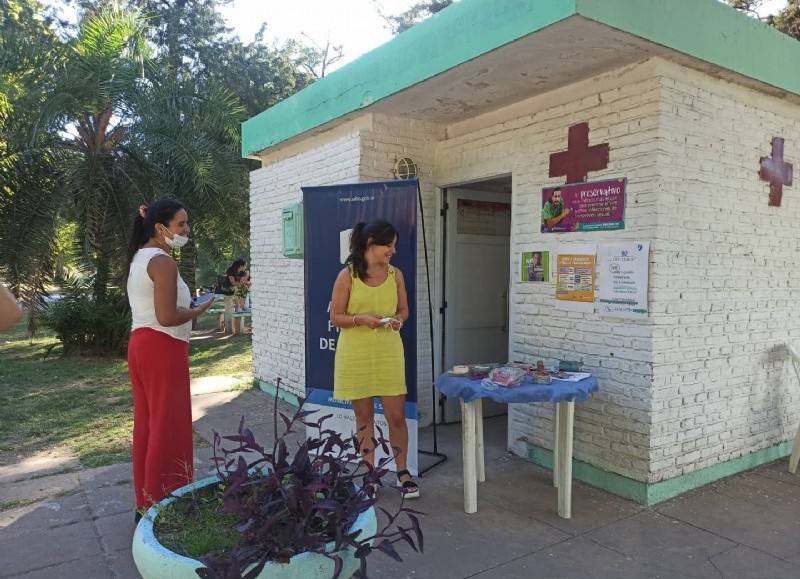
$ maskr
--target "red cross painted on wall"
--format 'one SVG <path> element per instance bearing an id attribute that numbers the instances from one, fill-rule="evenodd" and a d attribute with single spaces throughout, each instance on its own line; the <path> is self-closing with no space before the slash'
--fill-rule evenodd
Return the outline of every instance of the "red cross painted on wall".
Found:
<path id="1" fill-rule="evenodd" d="M 793 167 L 791 163 L 784 163 L 784 139 L 779 137 L 772 138 L 772 158 L 761 157 L 759 176 L 761 179 L 770 183 L 769 206 L 781 207 L 782 193 L 783 185 L 792 186 Z"/>
<path id="2" fill-rule="evenodd" d="M 575 183 L 586 182 L 588 171 L 595 171 L 607 168 L 609 160 L 609 144 L 606 143 L 589 147 L 589 131 L 588 122 L 570 126 L 568 132 L 568 150 L 550 154 L 549 177 L 566 176 L 566 183 Z"/>

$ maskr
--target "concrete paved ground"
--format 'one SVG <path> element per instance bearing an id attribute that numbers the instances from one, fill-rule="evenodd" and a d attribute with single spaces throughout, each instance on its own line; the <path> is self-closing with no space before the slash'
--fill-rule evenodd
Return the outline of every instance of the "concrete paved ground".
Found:
<path id="1" fill-rule="evenodd" d="M 551 486 L 550 472 L 505 453 L 505 417 L 485 419 L 487 481 L 479 485 L 479 512 L 470 516 L 463 513 L 460 425 L 439 426 L 439 447 L 450 459 L 419 478 L 422 496 L 413 507 L 428 514 L 422 518 L 425 552 L 422 556 L 403 548 L 403 564 L 376 553 L 369 561 L 369 577 L 398 579 L 593 578 L 800 578 L 800 477 L 788 474 L 786 459 L 710 485 L 649 509 L 580 483 L 573 485 L 573 518 L 567 521 L 556 516 L 556 490 Z M 17 467 L 0 467 L 0 505 L 19 505 L 0 510 L 0 576 L 22 579 L 137 579 L 129 545 L 134 530 L 131 464 L 83 470 L 73 461 L 56 456 Z M 259 391 L 225 391 L 225 382 L 194 384 L 195 430 L 208 441 L 214 428 L 224 434 L 234 432 L 242 415 L 260 440 L 270 440 L 272 399 Z M 210 447 L 197 449 L 198 476 L 208 471 Z M 395 492 L 380 489 L 381 502 L 390 507 L 397 499 Z M 421 448 L 431 449 L 430 430 L 421 431 Z M 431 458 L 421 456 L 422 467 Z"/>

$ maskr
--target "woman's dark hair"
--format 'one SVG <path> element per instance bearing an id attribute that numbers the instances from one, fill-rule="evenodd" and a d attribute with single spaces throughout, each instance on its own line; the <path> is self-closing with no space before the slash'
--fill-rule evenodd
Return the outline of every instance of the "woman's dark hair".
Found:
<path id="1" fill-rule="evenodd" d="M 170 199 L 163 199 L 154 202 L 146 207 L 144 218 L 138 211 L 133 224 L 133 229 L 127 255 L 127 260 L 128 270 L 135 254 L 148 240 L 155 236 L 155 224 L 159 223 L 168 227 L 169 223 L 174 217 L 177 212 L 186 208 L 181 202 Z"/>
<path id="2" fill-rule="evenodd" d="M 246 264 L 246 260 L 240 258 L 235 260 L 231 266 L 226 271 L 226 275 L 233 276 L 238 279 L 239 271 L 238 273 L 239 268 Z"/>
<path id="3" fill-rule="evenodd" d="M 350 239 L 350 254 L 345 262 L 345 266 L 351 266 L 354 275 L 365 281 L 367 276 L 367 265 L 365 259 L 365 253 L 371 240 L 373 245 L 388 246 L 397 238 L 399 241 L 399 233 L 392 224 L 382 220 L 375 220 L 370 223 L 359 222 L 353 229 Z"/>

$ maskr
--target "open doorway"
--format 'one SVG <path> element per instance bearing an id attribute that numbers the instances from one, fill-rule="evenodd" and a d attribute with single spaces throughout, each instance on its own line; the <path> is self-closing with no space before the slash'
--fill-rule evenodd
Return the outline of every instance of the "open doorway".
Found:
<path id="1" fill-rule="evenodd" d="M 509 360 L 510 252 L 512 181 L 511 174 L 447 188 L 443 192 L 444 242 L 443 325 L 442 341 L 443 365 L 446 370 L 457 364 L 504 363 Z M 461 416 L 459 400 L 446 399 L 442 409 L 443 422 L 458 422 Z M 506 414 L 507 406 L 485 399 L 483 403 L 484 417 Z"/>

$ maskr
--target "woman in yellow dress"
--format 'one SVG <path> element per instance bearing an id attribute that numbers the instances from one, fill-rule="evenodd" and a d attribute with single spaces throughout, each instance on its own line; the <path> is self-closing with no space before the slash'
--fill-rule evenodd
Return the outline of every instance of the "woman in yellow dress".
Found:
<path id="1" fill-rule="evenodd" d="M 389 428 L 390 445 L 398 451 L 395 457 L 398 480 L 406 498 L 417 498 L 420 490 L 407 469 L 408 433 L 405 417 L 406 388 L 404 351 L 399 332 L 410 315 L 403 273 L 389 263 L 396 250 L 398 232 L 389 222 L 377 220 L 370 223 L 358 223 L 352 231 L 350 242 L 350 254 L 333 287 L 330 314 L 331 323 L 341 329 L 335 353 L 334 398 L 352 401 L 361 453 L 366 462 L 374 464 L 374 398 L 379 396 Z"/>

